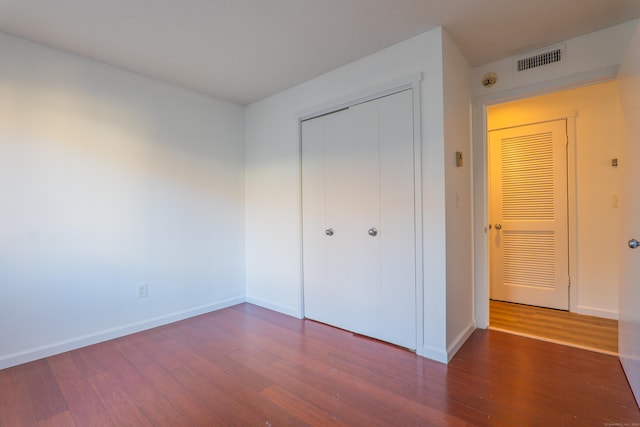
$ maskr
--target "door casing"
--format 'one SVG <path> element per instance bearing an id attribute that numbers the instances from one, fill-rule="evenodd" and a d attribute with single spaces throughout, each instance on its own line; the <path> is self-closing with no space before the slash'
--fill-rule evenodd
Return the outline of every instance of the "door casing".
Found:
<path id="1" fill-rule="evenodd" d="M 473 229 L 473 240 L 475 317 L 477 327 L 485 329 L 489 327 L 489 236 L 487 228 L 489 223 L 488 184 L 488 132 L 487 119 L 489 106 L 545 94 L 579 87 L 616 79 L 617 68 L 613 67 L 590 73 L 581 73 L 557 79 L 553 79 L 543 83 L 525 86 L 475 98 L 472 106 L 473 134 L 472 146 L 473 156 L 473 202 L 474 206 Z M 575 134 L 575 111 L 540 116 L 539 121 L 567 118 L 569 144 L 568 151 L 568 169 L 569 261 L 569 270 L 571 278 L 570 295 L 570 311 L 575 312 L 577 308 L 578 282 L 576 257 L 577 249 L 576 197 L 575 162 L 576 157 Z"/>

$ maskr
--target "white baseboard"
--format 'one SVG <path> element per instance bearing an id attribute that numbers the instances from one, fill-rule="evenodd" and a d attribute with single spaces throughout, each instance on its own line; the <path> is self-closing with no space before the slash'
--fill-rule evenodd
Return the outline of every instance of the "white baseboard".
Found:
<path id="1" fill-rule="evenodd" d="M 446 364 L 448 363 L 448 359 L 446 351 L 442 351 L 442 350 L 437 348 L 428 346 L 424 346 L 421 353 L 419 355 L 428 359 L 438 362 Z"/>
<path id="2" fill-rule="evenodd" d="M 106 330 L 54 343 L 44 346 L 0 357 L 0 369 L 3 369 L 62 353 L 113 339 L 139 332 L 185 319 L 218 310 L 242 303 L 246 302 L 245 297 L 237 297 L 197 307 L 190 309 L 161 316 L 111 329 Z"/>
<path id="3" fill-rule="evenodd" d="M 425 346 L 418 354 L 421 356 L 441 363 L 448 364 L 470 336 L 475 331 L 476 327 L 475 322 L 472 322 L 462 331 L 444 351 L 434 347 Z"/>
<path id="4" fill-rule="evenodd" d="M 608 310 L 591 307 L 585 306 L 577 306 L 576 313 L 584 315 L 594 316 L 602 318 L 617 320 L 619 319 L 619 315 L 618 311 Z"/>
<path id="5" fill-rule="evenodd" d="M 466 327 L 453 341 L 447 348 L 447 363 L 452 360 L 455 355 L 475 330 L 477 325 L 473 322 Z"/>
<path id="6" fill-rule="evenodd" d="M 287 307 L 282 306 L 259 298 L 247 297 L 246 302 L 268 309 L 274 311 L 300 319 L 303 319 L 302 314 L 299 309 L 294 309 Z"/>

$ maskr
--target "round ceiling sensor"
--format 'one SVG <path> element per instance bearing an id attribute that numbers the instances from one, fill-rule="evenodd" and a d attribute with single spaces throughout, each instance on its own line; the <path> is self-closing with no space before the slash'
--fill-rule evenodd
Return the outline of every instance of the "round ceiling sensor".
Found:
<path id="1" fill-rule="evenodd" d="M 487 87 L 491 87 L 496 84 L 498 78 L 496 74 L 492 72 L 487 72 L 482 78 L 482 82 L 483 86 Z"/>

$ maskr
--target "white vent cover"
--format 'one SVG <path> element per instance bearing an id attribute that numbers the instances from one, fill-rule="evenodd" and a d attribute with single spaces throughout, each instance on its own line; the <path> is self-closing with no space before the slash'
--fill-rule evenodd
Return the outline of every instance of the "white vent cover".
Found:
<path id="1" fill-rule="evenodd" d="M 555 63 L 561 62 L 565 60 L 565 45 L 547 48 L 542 51 L 531 52 L 514 60 L 514 72 L 521 72 L 549 65 Z"/>

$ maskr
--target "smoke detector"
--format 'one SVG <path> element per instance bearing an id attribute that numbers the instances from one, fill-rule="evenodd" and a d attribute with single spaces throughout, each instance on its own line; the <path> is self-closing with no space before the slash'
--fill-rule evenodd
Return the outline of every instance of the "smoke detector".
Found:
<path id="1" fill-rule="evenodd" d="M 496 74 L 492 72 L 487 72 L 482 78 L 482 85 L 485 87 L 491 87 L 495 85 L 497 81 L 497 74 Z"/>

